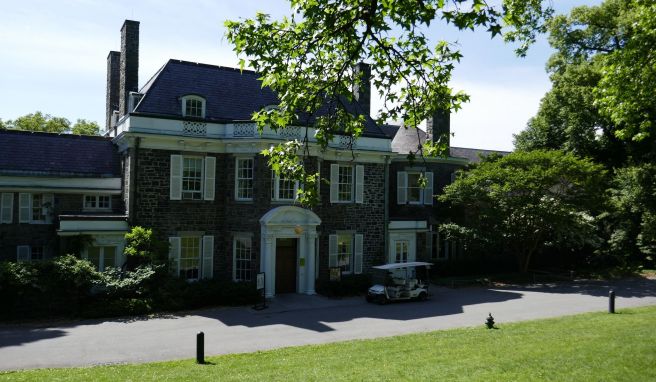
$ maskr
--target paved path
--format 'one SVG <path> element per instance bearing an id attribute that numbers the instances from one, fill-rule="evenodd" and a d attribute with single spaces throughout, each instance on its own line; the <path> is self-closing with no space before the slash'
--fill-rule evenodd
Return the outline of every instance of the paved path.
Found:
<path id="1" fill-rule="evenodd" d="M 23 325 L 0 325 L 0 369 L 79 366 L 112 363 L 130 363 L 195 357 L 195 334 L 200 331 L 205 332 L 206 355 L 245 352 L 298 345 L 323 343 L 353 339 L 370 338 L 458 327 L 481 325 L 490 311 L 500 327 L 507 322 L 559 316 L 607 309 L 609 288 L 615 289 L 617 294 L 616 308 L 656 304 L 656 280 L 633 279 L 614 282 L 591 282 L 582 281 L 557 285 L 539 285 L 527 287 L 489 288 L 432 289 L 433 297 L 427 302 L 400 303 L 383 306 L 365 303 L 363 298 L 352 298 L 336 300 L 316 296 L 286 295 L 275 299 L 267 310 L 257 311 L 245 307 L 212 309 L 192 312 L 186 315 L 173 315 L 147 319 L 143 318 L 105 321 L 89 320 L 51 326 Z"/>

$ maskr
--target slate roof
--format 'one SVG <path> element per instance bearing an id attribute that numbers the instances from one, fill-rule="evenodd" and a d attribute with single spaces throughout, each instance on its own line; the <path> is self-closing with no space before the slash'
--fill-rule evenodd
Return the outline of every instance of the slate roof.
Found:
<path id="1" fill-rule="evenodd" d="M 206 101 L 206 120 L 216 122 L 245 121 L 250 120 L 252 113 L 261 109 L 266 106 L 278 104 L 278 100 L 274 92 L 269 88 L 262 88 L 259 76 L 256 72 L 231 68 L 171 59 L 145 84 L 141 91 L 144 95 L 134 111 L 134 115 L 146 115 L 175 118 L 181 118 L 181 97 L 187 95 L 198 95 L 204 97 Z M 365 124 L 365 136 L 385 138 L 386 136 L 373 120 L 368 115 Z M 356 104 L 347 105 L 347 111 L 362 114 L 362 109 Z M 310 118 L 307 122 L 312 123 L 314 119 Z"/>
<path id="2" fill-rule="evenodd" d="M 0 175 L 44 175 L 82 177 L 121 177 L 120 159 L 116 146 L 112 143 L 110 138 L 91 136 L 83 136 L 68 134 L 59 134 L 13 130 L 0 130 Z"/>
<path id="3" fill-rule="evenodd" d="M 396 125 L 383 125 L 383 129 L 389 136 L 393 137 L 391 145 L 393 151 L 403 154 L 407 154 L 411 151 L 417 151 L 419 143 L 425 142 L 426 138 L 426 134 L 422 129 L 406 128 Z M 477 163 L 481 161 L 481 156 L 485 157 L 491 154 L 495 154 L 506 155 L 510 153 L 506 151 L 489 150 L 455 147 L 451 146 L 449 155 L 452 157 L 466 159 L 471 163 Z"/>

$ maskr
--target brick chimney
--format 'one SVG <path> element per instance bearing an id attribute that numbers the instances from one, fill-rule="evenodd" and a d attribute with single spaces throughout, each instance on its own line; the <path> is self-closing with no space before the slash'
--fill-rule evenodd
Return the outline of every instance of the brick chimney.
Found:
<path id="1" fill-rule="evenodd" d="M 119 97 L 119 118 L 123 117 L 128 112 L 129 92 L 138 92 L 139 42 L 139 21 L 125 20 L 121 30 L 120 74 Z"/>
<path id="2" fill-rule="evenodd" d="M 367 116 L 371 114 L 371 66 L 368 64 L 361 62 L 354 67 L 355 78 L 361 77 L 361 84 L 355 83 L 354 85 L 353 92 L 355 99 Z"/>
<path id="3" fill-rule="evenodd" d="M 439 141 L 440 137 L 443 136 L 447 144 L 450 148 L 450 138 L 451 134 L 450 129 L 450 110 L 441 110 L 435 112 L 432 117 L 428 118 L 426 122 L 426 139 L 435 142 Z"/>
<path id="4" fill-rule="evenodd" d="M 106 100 L 106 130 L 108 130 L 112 127 L 111 123 L 113 111 L 118 110 L 119 108 L 119 94 L 120 60 L 120 52 L 114 51 L 110 51 L 107 60 L 107 77 Z"/>

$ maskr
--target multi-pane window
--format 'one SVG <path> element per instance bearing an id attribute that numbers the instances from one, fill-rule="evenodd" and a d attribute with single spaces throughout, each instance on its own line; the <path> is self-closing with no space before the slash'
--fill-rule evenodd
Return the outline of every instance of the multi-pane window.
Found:
<path id="1" fill-rule="evenodd" d="M 253 158 L 236 158 L 236 200 L 252 200 L 253 196 Z"/>
<path id="2" fill-rule="evenodd" d="M 438 232 L 431 235 L 431 258 L 437 260 L 446 260 L 451 256 L 455 255 L 458 248 L 457 241 L 455 240 L 443 240 Z"/>
<path id="3" fill-rule="evenodd" d="M 185 100 L 185 116 L 190 117 L 196 117 L 203 118 L 203 101 L 199 99 L 195 98 L 189 98 Z"/>
<path id="4" fill-rule="evenodd" d="M 44 248 L 41 246 L 32 246 L 31 249 L 31 260 L 34 261 L 39 261 L 44 259 Z"/>
<path id="5" fill-rule="evenodd" d="M 353 251 L 353 236 L 349 234 L 341 234 L 337 236 L 337 264 L 341 271 L 346 273 L 351 272 L 351 268 Z"/>
<path id="6" fill-rule="evenodd" d="M 420 184 L 421 173 L 415 172 L 408 172 L 407 177 L 407 202 L 412 203 L 423 204 L 423 189 Z"/>
<path id="7" fill-rule="evenodd" d="M 290 201 L 296 199 L 296 192 L 298 185 L 296 181 L 284 178 L 279 176 L 272 170 L 272 188 L 271 186 L 272 194 L 272 200 L 281 200 Z"/>
<path id="8" fill-rule="evenodd" d="M 32 221 L 42 221 L 44 220 L 43 207 L 43 198 L 42 194 L 32 194 L 32 209 L 31 207 L 32 215 Z"/>
<path id="9" fill-rule="evenodd" d="M 252 252 L 251 237 L 235 237 L 233 242 L 234 248 L 234 281 L 251 281 L 252 277 Z"/>
<path id="10" fill-rule="evenodd" d="M 189 280 L 198 280 L 199 278 L 201 247 L 201 237 L 182 237 L 180 241 L 179 277 Z"/>
<path id="11" fill-rule="evenodd" d="M 116 246 L 93 246 L 88 248 L 87 249 L 87 257 L 88 261 L 94 265 L 98 271 L 104 271 L 108 267 L 112 267 L 116 266 Z"/>
<path id="12" fill-rule="evenodd" d="M 409 242 L 406 240 L 396 240 L 395 243 L 395 262 L 398 263 L 404 263 L 408 261 L 408 254 Z"/>
<path id="13" fill-rule="evenodd" d="M 184 157 L 183 160 L 182 187 L 182 198 L 189 200 L 202 200 L 203 162 L 202 158 L 188 157 Z"/>
<path id="14" fill-rule="evenodd" d="M 84 195 L 84 209 L 111 209 L 111 197 L 108 195 Z"/>
<path id="15" fill-rule="evenodd" d="M 340 165 L 338 172 L 338 201 L 352 201 L 353 189 L 353 166 L 344 166 Z"/>

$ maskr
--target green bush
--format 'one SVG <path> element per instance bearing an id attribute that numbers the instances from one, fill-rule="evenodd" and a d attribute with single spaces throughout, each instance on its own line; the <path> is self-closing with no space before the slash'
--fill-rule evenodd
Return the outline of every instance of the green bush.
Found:
<path id="1" fill-rule="evenodd" d="M 219 305 L 242 305 L 255 303 L 259 296 L 253 283 L 236 283 L 231 281 L 212 279 L 190 282 L 171 276 L 166 269 L 166 265 L 142 265 L 131 271 L 123 271 L 117 268 L 110 268 L 100 274 L 88 261 L 79 259 L 71 255 L 66 255 L 49 261 L 26 263 L 0 262 L 0 320 L 23 319 L 64 316 L 69 317 L 106 317 L 144 314 L 164 310 L 171 311 Z"/>
<path id="2" fill-rule="evenodd" d="M 320 280 L 317 284 L 317 293 L 330 297 L 341 297 L 361 295 L 367 292 L 368 289 L 371 285 L 371 276 L 367 274 L 360 274 L 358 275 L 350 275 L 342 276 L 341 280 L 339 281 Z"/>

